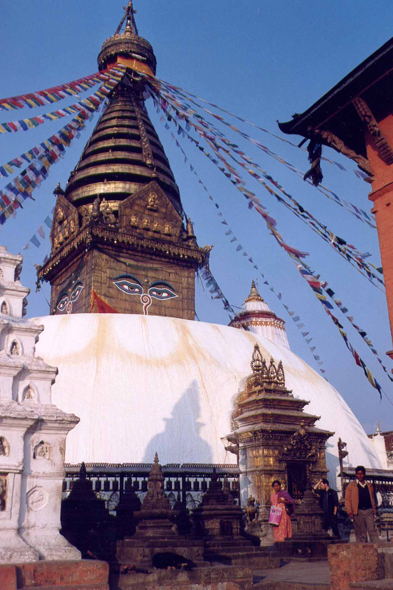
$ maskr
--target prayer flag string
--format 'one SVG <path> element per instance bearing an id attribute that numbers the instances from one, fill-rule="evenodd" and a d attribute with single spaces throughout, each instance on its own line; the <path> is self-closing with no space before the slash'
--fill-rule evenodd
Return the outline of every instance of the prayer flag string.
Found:
<path id="1" fill-rule="evenodd" d="M 90 103 L 95 100 L 95 96 L 100 94 L 100 89 L 96 93 L 70 106 L 37 116 L 34 117 L 21 119 L 9 122 L 0 123 L 0 133 L 11 133 L 21 131 L 21 130 L 26 131 L 33 129 L 42 124 L 48 121 L 53 121 L 66 116 L 74 114 L 81 110 L 85 109 L 90 110 L 92 105 Z M 112 68 L 109 73 L 105 75 L 105 79 L 109 80 L 114 79 L 118 81 L 121 79 L 124 74 L 124 70 L 118 67 L 119 68 Z"/>
<path id="2" fill-rule="evenodd" d="M 307 281 L 309 285 L 338 330 L 346 345 L 355 360 L 356 364 L 361 367 L 370 384 L 379 392 L 380 397 L 382 397 L 382 389 L 380 385 L 352 345 L 348 339 L 348 335 L 344 332 L 343 327 L 335 316 L 329 311 L 334 308 L 327 300 L 318 278 L 314 276 L 312 272 L 303 260 L 309 254 L 301 251 L 291 246 L 285 242 L 282 236 L 276 229 L 277 224 L 276 220 L 271 217 L 265 207 L 263 207 L 256 195 L 244 187 L 239 181 L 230 166 L 225 168 L 221 166 L 217 162 L 217 166 L 222 172 L 251 203 L 264 219 L 268 227 L 278 243 L 289 255 L 295 264 L 303 278 Z M 184 135 L 186 132 L 181 128 L 176 120 L 169 115 L 169 120 L 172 120 L 178 128 L 178 135 Z M 165 115 L 169 114 L 160 100 L 159 105 L 163 108 Z M 194 140 L 199 149 L 203 147 Z M 207 155 L 202 148 L 203 152 Z M 303 274 L 302 269 L 305 271 Z"/>
<path id="3" fill-rule="evenodd" d="M 42 242 L 46 239 L 46 232 L 51 230 L 52 221 L 55 208 L 52 208 L 51 212 L 47 215 L 42 223 L 22 249 L 24 251 L 30 248 L 31 244 L 38 248 L 40 247 Z M 45 229 L 44 225 L 45 226 L 49 229 Z"/>
<path id="4" fill-rule="evenodd" d="M 231 319 L 236 315 L 232 307 L 223 293 L 212 273 L 210 269 L 208 262 L 199 272 L 202 278 L 205 282 L 206 287 L 211 295 L 212 299 L 219 299 L 222 301 L 224 308 L 228 313 Z"/>
<path id="5" fill-rule="evenodd" d="M 26 169 L 24 170 L 0 191 L 0 222 L 2 226 L 18 207 L 22 207 L 23 201 L 28 198 L 32 198 L 31 194 L 34 190 L 48 175 L 49 169 L 58 159 L 64 155 L 65 148 L 69 146 L 74 138 L 79 136 L 79 131 L 85 127 L 85 122 L 98 108 L 104 99 L 118 83 L 118 73 L 115 78 L 110 77 L 90 99 L 94 97 L 89 103 L 90 107 L 89 111 L 83 110 L 68 124 L 47 140 L 20 156 L 20 161 L 30 162 Z M 20 166 L 19 158 L 12 161 L 13 166 Z"/>
<path id="6" fill-rule="evenodd" d="M 103 84 L 98 91 L 78 103 L 78 108 L 74 110 L 79 114 L 74 120 L 80 115 L 87 112 L 90 113 L 94 113 L 97 108 L 118 83 L 115 79 L 110 79 L 109 77 L 108 81 Z M 28 163 L 35 159 L 39 155 L 36 150 L 40 151 L 40 146 L 37 146 L 29 150 L 18 157 L 11 160 L 5 164 L 0 165 L 0 177 L 7 177 L 15 172 L 15 168 L 19 168 L 23 167 Z"/>
<path id="7" fill-rule="evenodd" d="M 303 179 L 304 173 L 275 153 L 267 147 L 232 125 L 225 121 L 222 117 L 215 115 L 188 98 L 194 105 L 203 110 L 237 133 L 242 137 L 254 145 L 268 155 L 272 157 Z M 161 80 L 155 79 L 153 80 L 149 78 L 151 84 L 150 87 L 154 93 L 162 93 L 165 99 L 196 118 L 201 119 L 201 115 L 196 112 L 189 104 L 180 101 L 179 96 L 174 96 L 172 86 Z M 375 224 L 367 213 L 349 201 L 340 197 L 335 193 L 322 185 L 316 188 L 328 198 L 348 211 L 358 219 L 366 223 L 371 227 L 376 228 Z"/>
<path id="8" fill-rule="evenodd" d="M 274 293 L 288 314 L 299 330 L 315 360 L 323 376 L 326 372 L 322 367 L 324 363 L 316 352 L 316 346 L 311 344 L 313 338 L 298 314 L 285 304 L 281 292 L 277 292 L 274 287 L 270 284 L 265 275 L 260 269 L 251 256 L 246 252 L 226 220 L 217 201 L 212 197 L 209 191 L 197 172 L 194 166 L 189 162 L 189 158 L 181 145 L 173 133 L 171 131 L 171 139 L 175 142 L 176 146 L 183 154 L 185 164 L 189 163 L 189 169 L 195 176 L 198 182 L 206 193 L 209 199 L 214 205 L 217 210 L 217 215 L 220 219 L 221 225 L 226 226 L 225 236 L 229 239 L 231 243 L 236 244 L 236 252 L 243 256 L 261 276 L 263 280 L 263 284 L 267 286 L 272 293 Z M 166 122 L 163 116 L 161 121 Z M 161 112 L 158 107 L 158 112 Z"/>
<path id="9" fill-rule="evenodd" d="M 84 77 L 66 84 L 59 85 L 48 89 L 8 98 L 0 99 L 0 110 L 9 111 L 25 108 L 27 106 L 30 108 L 35 108 L 58 102 L 59 101 L 70 96 L 74 96 L 89 89 L 98 83 L 105 81 L 109 72 L 113 70 L 107 69 Z"/>
<path id="10" fill-rule="evenodd" d="M 217 110 L 226 114 L 241 122 L 257 129 L 260 131 L 273 137 L 284 143 L 301 150 L 307 152 L 307 148 L 302 148 L 301 145 L 296 144 L 291 141 L 276 134 L 227 110 L 222 108 L 217 105 L 199 97 L 181 88 L 159 79 L 157 79 L 160 83 L 165 85 L 170 90 L 179 94 L 212 116 L 221 121 L 223 118 L 216 115 L 196 102 L 194 101 L 199 101 L 212 107 Z M 348 170 L 340 163 L 334 160 L 332 160 L 322 155 L 321 159 L 335 166 L 342 171 L 348 172 Z M 352 171 L 356 177 L 364 180 L 369 177 L 366 173 L 360 170 L 355 169 Z"/>
<path id="11" fill-rule="evenodd" d="M 369 280 L 375 286 L 374 279 L 384 286 L 383 281 L 379 275 L 382 271 L 373 265 L 365 262 L 365 258 L 371 255 L 369 253 L 363 254 L 352 245 L 348 245 L 346 241 L 329 230 L 326 225 L 320 222 L 294 199 L 283 187 L 269 175 L 257 164 L 234 144 L 227 139 L 216 129 L 210 125 L 200 116 L 197 121 L 205 126 L 203 128 L 192 120 L 184 110 L 179 110 L 178 106 L 166 101 L 161 100 L 160 105 L 168 117 L 173 118 L 169 114 L 167 106 L 171 107 L 179 118 L 185 120 L 189 127 L 193 128 L 206 142 L 210 146 L 218 160 L 211 156 L 175 119 L 175 123 L 178 127 L 178 134 L 186 137 L 196 144 L 201 151 L 220 169 L 218 159 L 222 162 L 231 176 L 232 183 L 236 185 L 245 184 L 240 175 L 227 161 L 220 153 L 220 150 L 224 152 L 256 180 L 260 182 L 268 192 L 306 224 L 326 242 L 341 256 Z M 291 201 L 292 205 L 284 199 L 274 190 L 269 187 L 253 168 L 255 168 L 286 197 Z M 243 161 L 243 163 L 233 156 L 232 151 L 239 155 Z M 224 143 L 225 147 L 217 142 Z M 211 134 L 206 133 L 207 128 Z"/>

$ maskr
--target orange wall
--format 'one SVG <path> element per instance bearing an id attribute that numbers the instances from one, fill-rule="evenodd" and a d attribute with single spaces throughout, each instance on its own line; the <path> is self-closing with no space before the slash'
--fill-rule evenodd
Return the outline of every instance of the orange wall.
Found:
<path id="1" fill-rule="evenodd" d="M 368 134 L 366 135 L 367 145 L 367 152 L 374 176 L 374 180 L 372 183 L 372 191 L 369 196 L 370 200 L 374 202 L 374 207 L 372 211 L 375 215 L 378 233 L 384 277 L 386 287 L 387 301 L 390 323 L 391 333 L 393 339 L 393 165 L 387 165 L 380 158 L 375 147 L 374 139 Z M 393 146 L 393 114 L 378 124 L 385 135 L 391 146 Z M 393 352 L 388 355 L 393 359 Z"/>

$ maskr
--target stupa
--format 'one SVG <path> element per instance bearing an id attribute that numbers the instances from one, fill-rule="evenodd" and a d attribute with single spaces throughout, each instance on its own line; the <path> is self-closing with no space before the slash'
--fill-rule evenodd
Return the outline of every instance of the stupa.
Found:
<path id="1" fill-rule="evenodd" d="M 59 187 L 55 190 L 57 199 L 51 235 L 51 255 L 39 272 L 40 279 L 51 282 L 51 316 L 35 319 L 45 329 L 37 345 L 37 352 L 46 362 L 59 368 L 59 374 L 53 389 L 53 401 L 65 410 L 80 416 L 80 423 L 68 436 L 66 462 L 71 463 L 148 463 L 158 448 L 162 463 L 195 463 L 236 464 L 238 458 L 226 450 L 235 397 L 243 389 L 254 345 L 258 344 L 264 357 L 284 362 L 287 384 L 294 396 L 309 401 L 310 414 L 321 415 L 320 428 L 335 432 L 327 449 L 327 467 L 332 483 L 338 471 L 337 438 L 347 441 L 351 464 L 379 468 L 380 462 L 362 427 L 340 394 L 324 379 L 290 350 L 283 322 L 268 307 L 254 286 L 242 310 L 229 327 L 195 321 L 195 271 L 208 260 L 209 250 L 198 246 L 191 222 L 185 217 L 179 191 L 169 164 L 145 106 L 145 80 L 140 73 L 155 75 L 156 61 L 152 47 L 137 31 L 132 6 L 130 2 L 116 33 L 105 42 L 98 58 L 100 68 L 121 64 L 126 70 L 122 81 L 109 97 L 109 102 L 64 190 Z M 248 329 L 233 329 L 246 321 Z"/>

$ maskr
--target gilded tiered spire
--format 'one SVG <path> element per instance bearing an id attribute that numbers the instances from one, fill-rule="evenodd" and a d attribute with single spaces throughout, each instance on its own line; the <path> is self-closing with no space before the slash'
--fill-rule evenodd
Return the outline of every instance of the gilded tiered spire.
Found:
<path id="1" fill-rule="evenodd" d="M 145 107 L 146 78 L 140 72 L 152 77 L 156 70 L 156 60 L 151 44 L 139 35 L 135 20 L 135 11 L 130 0 L 115 34 L 104 42 L 98 60 L 100 70 L 121 65 L 124 72 L 123 77 L 109 97 L 109 102 L 70 177 L 64 192 L 59 188 L 55 190 L 57 198 L 51 233 L 52 254 L 39 272 L 39 278 L 51 282 L 51 313 L 129 313 L 161 315 L 193 320 L 195 316 L 195 272 L 206 260 L 206 251 L 198 247 L 190 220 L 186 226 L 179 191 L 163 148 Z"/>

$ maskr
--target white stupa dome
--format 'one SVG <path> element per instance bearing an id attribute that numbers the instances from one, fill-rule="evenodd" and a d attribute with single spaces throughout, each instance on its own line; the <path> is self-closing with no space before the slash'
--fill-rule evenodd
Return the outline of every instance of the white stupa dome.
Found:
<path id="1" fill-rule="evenodd" d="M 295 396 L 311 401 L 306 412 L 322 416 L 316 426 L 336 433 L 327 443 L 327 465 L 333 480 L 338 471 L 337 442 L 338 436 L 347 443 L 351 465 L 363 464 L 368 467 L 381 468 L 381 464 L 366 433 L 340 394 L 327 382 L 289 349 L 257 334 L 225 326 L 172 318 L 126 314 L 76 314 L 44 317 L 33 320 L 45 327 L 36 348 L 36 353 L 48 363 L 58 367 L 59 373 L 53 388 L 53 402 L 64 411 L 74 413 L 80 417 L 80 423 L 67 437 L 66 461 L 73 464 L 82 462 L 109 463 L 128 463 L 151 462 L 157 450 L 162 463 L 209 463 L 232 464 L 236 462 L 236 456 L 226 451 L 222 440 L 231 430 L 230 419 L 234 398 L 250 373 L 250 363 L 255 342 L 259 344 L 262 354 L 283 362 L 287 386 Z"/>

